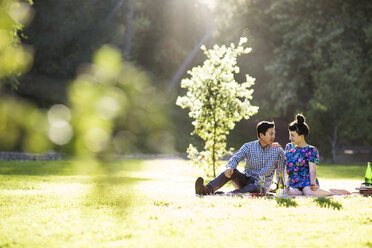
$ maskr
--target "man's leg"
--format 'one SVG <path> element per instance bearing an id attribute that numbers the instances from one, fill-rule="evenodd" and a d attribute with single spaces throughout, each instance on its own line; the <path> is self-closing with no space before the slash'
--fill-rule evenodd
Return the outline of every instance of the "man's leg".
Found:
<path id="1" fill-rule="evenodd" d="M 255 185 L 255 181 L 252 177 L 248 177 L 244 174 L 240 173 L 239 171 L 235 169 L 233 174 L 231 177 L 232 184 L 233 184 L 236 189 L 231 193 L 246 193 L 248 192 L 253 193 L 258 193 L 260 188 Z"/>
<path id="2" fill-rule="evenodd" d="M 208 193 L 208 194 L 212 194 L 222 187 L 228 182 L 231 180 L 231 179 L 225 176 L 224 172 L 223 172 L 220 174 L 206 185 Z M 235 173 L 235 169 L 234 171 L 233 175 Z"/>
<path id="3" fill-rule="evenodd" d="M 224 173 L 223 172 L 217 177 L 211 181 L 205 186 L 208 188 L 208 193 L 212 194 L 222 187 L 228 182 L 231 180 L 233 185 L 236 189 L 240 189 L 245 187 L 250 184 L 254 184 L 254 179 L 243 174 L 238 170 L 234 169 L 232 174 L 230 178 L 226 177 Z"/>
<path id="4" fill-rule="evenodd" d="M 232 193 L 248 193 L 246 192 L 253 193 L 259 193 L 259 187 L 257 185 L 253 184 L 250 184 L 246 185 L 246 186 L 239 189 L 237 189 L 231 192 Z"/>
<path id="5" fill-rule="evenodd" d="M 254 179 L 251 177 L 247 177 L 247 176 L 236 169 L 234 169 L 233 173 L 230 179 L 231 180 L 233 185 L 234 185 L 235 189 L 240 189 L 245 187 L 246 186 L 250 184 L 254 184 Z"/>
<path id="6" fill-rule="evenodd" d="M 212 194 L 208 192 L 208 189 L 206 185 L 204 185 L 204 179 L 201 177 L 197 178 L 197 179 L 195 183 L 195 193 L 198 195 L 205 195 Z"/>

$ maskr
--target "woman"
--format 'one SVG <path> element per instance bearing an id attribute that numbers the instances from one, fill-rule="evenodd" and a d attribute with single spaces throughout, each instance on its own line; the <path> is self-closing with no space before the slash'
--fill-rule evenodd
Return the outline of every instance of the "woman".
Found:
<path id="1" fill-rule="evenodd" d="M 285 149 L 286 163 L 288 178 L 288 195 L 303 195 L 320 197 L 321 196 L 327 196 L 345 194 L 350 194 L 349 191 L 332 189 L 330 191 L 326 191 L 319 188 L 319 183 L 316 176 L 316 167 L 319 162 L 319 154 L 317 148 L 308 144 L 305 139 L 309 132 L 309 128 L 305 121 L 304 115 L 298 114 L 295 121 L 289 124 L 289 138 L 291 143 L 287 145 Z"/>

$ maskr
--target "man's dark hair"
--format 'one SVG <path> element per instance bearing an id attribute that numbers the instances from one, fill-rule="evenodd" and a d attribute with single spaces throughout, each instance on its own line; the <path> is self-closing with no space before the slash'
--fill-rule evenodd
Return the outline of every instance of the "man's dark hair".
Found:
<path id="1" fill-rule="evenodd" d="M 260 138 L 260 135 L 258 134 L 262 133 L 264 136 L 269 128 L 273 128 L 275 127 L 275 123 L 273 122 L 266 121 L 262 121 L 258 123 L 256 127 L 257 133 L 257 137 Z"/>

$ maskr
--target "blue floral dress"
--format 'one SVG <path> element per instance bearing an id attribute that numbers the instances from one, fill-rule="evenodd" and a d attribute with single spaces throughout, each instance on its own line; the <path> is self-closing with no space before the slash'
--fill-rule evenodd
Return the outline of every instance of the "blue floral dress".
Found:
<path id="1" fill-rule="evenodd" d="M 286 160 L 286 164 L 288 179 L 288 187 L 294 188 L 298 188 L 302 189 L 303 187 L 310 186 L 310 177 L 309 162 L 314 162 L 317 166 L 319 163 L 319 153 L 316 147 L 310 145 L 305 147 L 298 147 L 290 143 L 286 145 L 285 152 Z M 319 186 L 318 180 L 316 179 L 317 186 Z"/>

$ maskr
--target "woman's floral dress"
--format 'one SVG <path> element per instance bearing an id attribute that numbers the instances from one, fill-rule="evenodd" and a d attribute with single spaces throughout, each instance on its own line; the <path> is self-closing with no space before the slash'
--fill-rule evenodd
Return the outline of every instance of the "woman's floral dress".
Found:
<path id="1" fill-rule="evenodd" d="M 288 179 L 288 187 L 295 188 L 302 188 L 311 185 L 310 181 L 309 162 L 314 162 L 317 166 L 319 162 L 319 153 L 316 147 L 310 145 L 305 147 L 298 147 L 290 143 L 286 145 L 285 152 L 286 160 L 286 164 Z M 319 186 L 318 180 L 316 179 L 317 186 Z"/>

